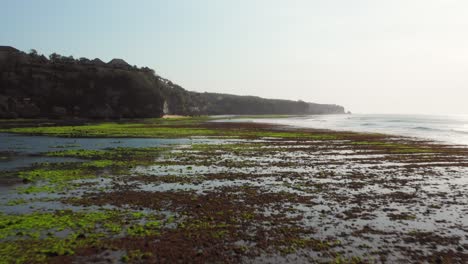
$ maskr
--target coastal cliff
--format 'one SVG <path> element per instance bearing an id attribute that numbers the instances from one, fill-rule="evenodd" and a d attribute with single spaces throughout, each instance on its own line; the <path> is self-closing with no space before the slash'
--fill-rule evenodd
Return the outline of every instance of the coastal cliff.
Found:
<path id="1" fill-rule="evenodd" d="M 299 101 L 268 99 L 251 96 L 241 96 L 225 94 L 191 92 L 157 75 L 153 70 L 146 67 L 140 68 L 130 65 L 122 59 L 114 59 L 107 63 L 97 59 L 65 57 L 54 53 L 47 57 L 40 55 L 33 49 L 28 54 L 12 47 L 0 46 L 0 118 L 27 118 L 44 117 L 59 118 L 72 117 L 95 118 L 117 118 L 160 117 L 166 114 L 189 115 L 255 114 L 344 114 L 343 106 L 324 104 L 318 104 Z"/>

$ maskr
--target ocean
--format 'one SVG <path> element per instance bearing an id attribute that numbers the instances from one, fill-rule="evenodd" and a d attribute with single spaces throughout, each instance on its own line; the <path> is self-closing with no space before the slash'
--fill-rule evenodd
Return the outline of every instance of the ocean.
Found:
<path id="1" fill-rule="evenodd" d="M 248 119 L 249 121 L 287 125 L 306 128 L 327 129 L 343 131 L 368 132 L 382 133 L 420 138 L 438 141 L 446 143 L 455 144 L 468 145 L 468 115 L 405 115 L 383 114 L 352 114 L 350 115 L 321 115 L 301 116 L 284 118 L 252 119 Z"/>

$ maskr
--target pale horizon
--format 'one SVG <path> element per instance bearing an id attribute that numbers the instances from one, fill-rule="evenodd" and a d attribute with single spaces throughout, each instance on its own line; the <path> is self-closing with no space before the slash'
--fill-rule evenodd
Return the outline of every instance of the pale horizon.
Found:
<path id="1" fill-rule="evenodd" d="M 468 3 L 463 1 L 402 1 L 279 1 L 237 1 L 233 2 L 207 1 L 126 1 L 2 1 L 0 45 L 13 46 L 24 51 L 35 49 L 42 54 L 48 55 L 53 52 L 68 56 L 98 58 L 107 61 L 113 58 L 122 58 L 132 65 L 147 66 L 154 69 L 156 73 L 191 91 L 225 93 L 335 104 L 341 105 L 353 113 L 432 114 L 444 115 L 449 114 L 467 115 L 468 82 L 468 37 L 466 30 L 468 23 Z"/>

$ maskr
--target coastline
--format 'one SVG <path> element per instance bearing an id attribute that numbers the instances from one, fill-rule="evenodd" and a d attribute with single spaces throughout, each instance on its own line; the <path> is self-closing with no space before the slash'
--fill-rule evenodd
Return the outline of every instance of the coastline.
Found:
<path id="1" fill-rule="evenodd" d="M 376 114 L 355 114 L 351 115 L 318 115 L 292 116 L 288 118 L 270 118 L 266 119 L 261 117 L 255 118 L 247 118 L 242 120 L 252 122 L 264 122 L 281 125 L 288 125 L 300 128 L 309 128 L 324 129 L 347 132 L 346 131 L 369 133 L 381 133 L 391 135 L 418 138 L 441 143 L 449 143 L 453 145 L 463 145 L 468 146 L 468 116 L 460 115 L 414 115 Z M 229 122 L 234 122 L 238 120 L 234 119 Z"/>
<path id="2" fill-rule="evenodd" d="M 0 230 L 0 236 L 9 240 L 0 242 L 0 255 L 7 260 L 60 262 L 101 260 L 132 262 L 201 262 L 254 263 L 274 262 L 366 263 L 376 261 L 398 263 L 446 260 L 456 263 L 468 259 L 468 231 L 464 226 L 467 220 L 468 197 L 465 191 L 468 184 L 468 149 L 426 141 L 386 135 L 296 128 L 256 123 L 232 123 L 210 122 L 204 117 L 198 118 L 140 120 L 129 122 L 67 126 L 13 127 L 3 124 L 0 131 L 34 135 L 58 136 L 75 140 L 73 144 L 58 146 L 55 150 L 33 155 L 61 158 L 79 158 L 84 162 L 72 163 L 66 162 L 38 164 L 3 175 L 13 181 L 1 186 L 9 192 L 2 192 L 0 223 L 11 222 L 9 226 Z M 120 147 L 124 141 L 143 137 L 170 140 L 184 137 L 193 141 L 172 144 L 150 143 L 143 147 Z M 97 149 L 82 149 L 80 138 L 108 138 L 117 143 Z M 49 231 L 55 228 L 69 231 L 66 235 Z M 46 238 L 35 234 L 52 233 Z"/>

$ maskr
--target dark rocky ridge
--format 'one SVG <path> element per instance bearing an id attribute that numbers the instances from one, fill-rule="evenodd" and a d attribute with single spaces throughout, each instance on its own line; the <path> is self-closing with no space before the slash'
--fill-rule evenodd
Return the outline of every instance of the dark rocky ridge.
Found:
<path id="1" fill-rule="evenodd" d="M 33 50 L 28 54 L 11 47 L 0 46 L 0 118 L 27 118 L 44 117 L 61 118 L 65 117 L 108 118 L 160 117 L 164 114 L 191 115 L 238 114 L 343 114 L 344 110 L 343 106 L 310 103 L 299 101 L 268 99 L 251 96 L 240 96 L 225 94 L 191 92 L 155 74 L 153 70 L 146 67 L 140 68 L 128 64 L 122 59 L 113 59 L 109 63 L 105 63 L 98 59 L 90 60 L 86 58 L 76 59 L 59 55 L 54 53 L 47 58 Z"/>

